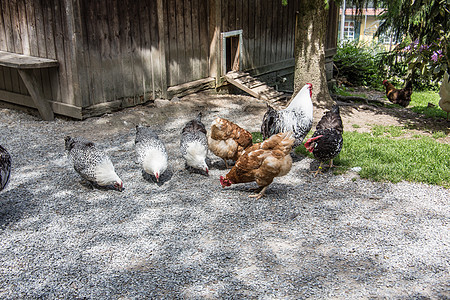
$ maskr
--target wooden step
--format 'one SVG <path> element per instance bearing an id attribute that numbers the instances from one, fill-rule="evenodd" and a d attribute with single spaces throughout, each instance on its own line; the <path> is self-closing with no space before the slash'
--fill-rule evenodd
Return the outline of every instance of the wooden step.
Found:
<path id="1" fill-rule="evenodd" d="M 249 73 L 238 71 L 232 71 L 225 75 L 226 80 L 231 84 L 246 92 L 256 98 L 264 100 L 268 103 L 281 103 L 286 101 L 287 96 L 283 93 L 276 90 L 272 87 L 248 74 Z"/>

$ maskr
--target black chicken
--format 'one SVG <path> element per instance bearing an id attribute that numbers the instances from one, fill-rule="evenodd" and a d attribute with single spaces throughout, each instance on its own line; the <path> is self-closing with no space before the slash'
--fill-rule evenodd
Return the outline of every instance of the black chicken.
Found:
<path id="1" fill-rule="evenodd" d="M 0 191 L 4 189 L 9 181 L 11 168 L 11 157 L 7 150 L 5 149 L 0 145 Z"/>
<path id="2" fill-rule="evenodd" d="M 327 161 L 330 161 L 330 168 L 333 168 L 333 160 L 341 151 L 343 144 L 343 139 L 342 135 L 343 131 L 343 124 L 340 115 L 339 106 L 333 105 L 332 109 L 326 113 L 318 123 L 316 127 L 316 130 L 311 138 L 307 140 L 304 146 L 309 152 L 313 153 L 314 157 L 320 161 L 320 165 L 314 176 L 321 172 L 322 164 Z"/>

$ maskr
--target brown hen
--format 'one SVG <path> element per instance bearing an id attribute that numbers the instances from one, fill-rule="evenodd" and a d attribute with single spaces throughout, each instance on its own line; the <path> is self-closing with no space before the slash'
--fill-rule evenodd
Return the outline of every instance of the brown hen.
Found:
<path id="1" fill-rule="evenodd" d="M 255 144 L 245 150 L 239 158 L 234 166 L 225 177 L 221 176 L 220 180 L 222 187 L 229 186 L 233 184 L 252 182 L 254 181 L 261 187 L 261 191 L 257 194 L 248 196 L 258 199 L 263 196 L 268 186 L 273 182 L 274 178 L 286 175 L 290 170 L 292 166 L 292 159 L 290 155 L 295 139 L 292 132 L 274 134 L 268 139 L 263 142 Z"/>
<path id="2" fill-rule="evenodd" d="M 208 139 L 208 144 L 211 151 L 217 156 L 223 159 L 227 168 L 229 168 L 227 160 L 231 160 L 236 161 L 243 151 L 243 150 L 252 145 L 252 137 L 251 133 L 228 120 L 218 117 L 211 123 L 211 130 Z"/>
<path id="3" fill-rule="evenodd" d="M 411 81 L 407 81 L 404 88 L 400 89 L 396 89 L 393 85 L 386 80 L 382 81 L 386 89 L 386 95 L 387 97 L 392 103 L 401 105 L 403 107 L 407 107 L 409 104 L 411 100 L 412 88 L 412 83 Z"/>

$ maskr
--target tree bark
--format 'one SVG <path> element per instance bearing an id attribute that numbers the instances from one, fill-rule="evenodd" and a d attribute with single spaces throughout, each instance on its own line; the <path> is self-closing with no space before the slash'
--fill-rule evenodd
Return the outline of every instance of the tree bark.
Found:
<path id="1" fill-rule="evenodd" d="M 325 68 L 325 48 L 324 43 L 325 39 L 327 10 L 326 1 L 322 0 L 309 1 L 307 0 L 300 0 L 300 8 L 296 15 L 295 44 L 294 52 L 295 58 L 294 95 L 307 83 L 311 83 L 313 86 L 312 97 L 313 105 L 331 106 L 333 102 L 328 90 Z"/>

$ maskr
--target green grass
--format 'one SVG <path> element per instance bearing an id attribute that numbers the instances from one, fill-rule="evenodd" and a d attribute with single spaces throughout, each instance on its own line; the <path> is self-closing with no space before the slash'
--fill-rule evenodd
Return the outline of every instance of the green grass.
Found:
<path id="1" fill-rule="evenodd" d="M 358 174 L 363 178 L 378 181 L 390 181 L 395 183 L 403 180 L 438 185 L 450 188 L 450 145 L 439 143 L 428 137 L 422 137 L 414 139 L 393 139 L 389 136 L 375 136 L 370 133 L 344 132 L 344 145 L 340 155 L 333 161 L 338 167 L 335 172 L 342 173 L 353 167 L 361 167 L 362 169 Z M 296 147 L 296 152 L 306 156 L 313 157 L 303 146 Z"/>
<path id="2" fill-rule="evenodd" d="M 357 124 L 352 124 L 352 127 L 355 128 L 361 128 L 361 126 Z"/>
<path id="3" fill-rule="evenodd" d="M 438 132 L 434 132 L 432 135 L 433 138 L 436 139 L 443 138 L 447 136 L 447 134 L 445 132 L 441 131 L 436 131 Z"/>
<path id="4" fill-rule="evenodd" d="M 411 101 L 409 105 L 410 109 L 415 112 L 423 114 L 427 117 L 432 118 L 447 118 L 447 113 L 442 110 L 439 106 L 440 97 L 438 93 L 433 91 L 428 91 L 418 92 L 418 91 L 412 93 L 411 97 Z M 432 103 L 435 107 L 429 107 L 427 103 Z"/>
<path id="5" fill-rule="evenodd" d="M 250 133 L 252 134 L 252 140 L 253 144 L 258 143 L 263 141 L 263 137 L 261 132 L 254 132 Z"/>
<path id="6" fill-rule="evenodd" d="M 376 136 L 380 136 L 387 135 L 393 137 L 398 137 L 404 134 L 403 127 L 390 125 L 389 126 L 375 125 L 374 125 L 371 130 L 372 131 L 372 135 Z"/>

